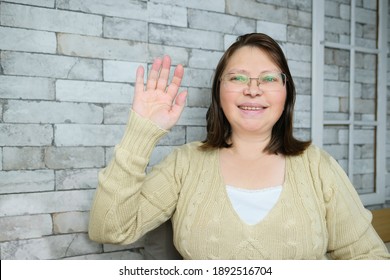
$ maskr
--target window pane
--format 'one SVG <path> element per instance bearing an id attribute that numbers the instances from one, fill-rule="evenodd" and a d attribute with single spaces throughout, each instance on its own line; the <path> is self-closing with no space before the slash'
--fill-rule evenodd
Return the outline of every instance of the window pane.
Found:
<path id="1" fill-rule="evenodd" d="M 349 83 L 350 77 L 350 51 L 330 48 L 325 48 L 325 66 L 324 95 L 324 120 L 348 120 L 350 112 L 349 108 L 350 106 L 349 95 L 350 87 Z"/>
<path id="2" fill-rule="evenodd" d="M 357 52 L 355 55 L 355 78 L 354 101 L 354 116 L 356 121 L 376 121 L 377 89 L 377 55 L 373 54 L 361 53 Z"/>
<path id="3" fill-rule="evenodd" d="M 325 0 L 325 39 L 327 42 L 347 44 L 350 44 L 350 6 L 345 4 L 339 3 L 341 1 L 335 1 Z"/>
<path id="4" fill-rule="evenodd" d="M 355 32 L 355 43 L 357 46 L 369 48 L 377 48 L 377 40 L 378 28 L 377 23 L 378 19 L 377 8 L 377 1 L 357 1 L 357 5 L 355 13 L 356 13 Z"/>
<path id="5" fill-rule="evenodd" d="M 376 148 L 375 144 L 376 134 L 376 128 L 368 126 L 355 126 L 354 135 L 354 143 L 355 141 L 354 149 L 353 182 L 355 187 L 360 194 L 367 193 L 373 193 L 375 190 L 375 156 Z"/>
<path id="6" fill-rule="evenodd" d="M 324 128 L 324 133 L 323 146 L 324 150 L 334 157 L 348 175 L 348 161 L 349 151 L 348 153 L 349 147 L 349 127 L 347 126 L 326 125 Z"/>

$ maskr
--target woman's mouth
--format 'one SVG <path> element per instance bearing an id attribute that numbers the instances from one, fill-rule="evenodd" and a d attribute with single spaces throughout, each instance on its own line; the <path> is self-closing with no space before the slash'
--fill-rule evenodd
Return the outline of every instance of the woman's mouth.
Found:
<path id="1" fill-rule="evenodd" d="M 238 108 L 242 109 L 240 110 L 251 111 L 259 111 L 265 109 L 265 107 L 255 106 L 238 106 Z"/>

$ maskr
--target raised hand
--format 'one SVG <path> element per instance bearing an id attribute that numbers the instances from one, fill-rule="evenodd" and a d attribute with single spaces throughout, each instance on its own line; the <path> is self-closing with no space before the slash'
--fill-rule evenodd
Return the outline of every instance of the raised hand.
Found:
<path id="1" fill-rule="evenodd" d="M 140 65 L 137 70 L 136 77 L 135 91 L 132 109 L 141 116 L 150 120 L 160 127 L 164 129 L 168 130 L 174 126 L 178 120 L 184 108 L 186 100 L 187 92 L 185 91 L 178 93 L 184 72 L 183 66 L 179 65 L 175 68 L 174 75 L 170 84 L 168 86 L 169 72 L 170 74 L 171 61 L 170 57 L 166 55 L 162 59 L 157 57 L 154 61 L 147 80 L 146 89 L 144 85 L 144 68 Z"/>

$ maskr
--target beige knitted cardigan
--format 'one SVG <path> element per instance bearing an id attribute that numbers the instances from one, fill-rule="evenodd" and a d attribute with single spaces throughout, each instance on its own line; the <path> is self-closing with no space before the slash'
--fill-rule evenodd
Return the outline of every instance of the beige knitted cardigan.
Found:
<path id="1" fill-rule="evenodd" d="M 385 259 L 390 257 L 384 245 L 371 225 L 371 213 L 363 207 L 355 190 L 343 171 L 333 158 L 317 147 L 311 146 L 300 156 L 286 157 L 286 172 L 282 192 L 276 204 L 262 221 L 254 225 L 249 225 L 242 221 L 234 210 L 227 195 L 220 171 L 218 150 L 206 152 L 198 149 L 200 143 L 190 143 L 174 150 L 168 157 L 146 174 L 146 169 L 151 153 L 159 139 L 167 133 L 132 111 L 124 137 L 115 150 L 115 156 L 108 166 L 99 173 L 99 183 L 91 210 L 89 229 L 90 239 L 103 243 L 129 244 L 136 241 L 146 233 L 172 217 L 175 246 L 184 259 L 324 259 L 328 258 L 343 259 Z"/>

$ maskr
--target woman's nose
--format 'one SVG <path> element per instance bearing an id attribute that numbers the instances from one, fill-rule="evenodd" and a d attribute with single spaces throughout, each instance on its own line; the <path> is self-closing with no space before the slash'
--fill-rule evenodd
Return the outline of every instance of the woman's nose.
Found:
<path id="1" fill-rule="evenodd" d="M 244 92 L 245 94 L 250 95 L 254 97 L 254 96 L 259 95 L 263 93 L 262 89 L 260 89 L 257 79 L 251 79 L 249 84 L 248 85 L 248 86 Z"/>

